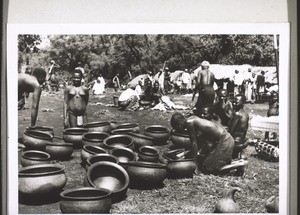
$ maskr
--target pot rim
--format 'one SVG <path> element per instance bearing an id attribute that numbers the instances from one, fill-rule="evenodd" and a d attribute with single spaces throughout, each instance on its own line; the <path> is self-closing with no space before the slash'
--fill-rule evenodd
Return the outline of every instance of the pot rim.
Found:
<path id="1" fill-rule="evenodd" d="M 139 149 L 139 153 L 143 155 L 157 156 L 159 154 L 159 150 L 157 148 L 150 146 L 141 146 Z M 141 151 L 144 149 L 149 149 L 153 151 L 153 153 L 149 152 Z"/>
<path id="2" fill-rule="evenodd" d="M 91 132 L 87 132 L 82 135 L 82 140 L 85 140 L 93 142 L 98 142 L 100 141 L 101 143 L 101 140 L 95 138 L 91 139 L 87 138 L 88 135 L 106 135 L 106 137 L 102 139 L 102 141 L 106 138 L 110 136 L 108 133 L 104 132 L 99 132 L 93 131 Z"/>
<path id="3" fill-rule="evenodd" d="M 96 155 L 97 154 L 101 154 L 99 151 L 99 153 L 92 151 L 89 149 L 87 148 L 94 148 L 95 150 L 95 148 L 103 151 L 103 154 L 107 154 L 107 150 L 106 150 L 103 148 L 99 146 L 89 145 L 83 145 L 83 150 L 91 154 Z"/>
<path id="4" fill-rule="evenodd" d="M 137 123 L 117 123 L 119 124 L 115 127 L 118 129 L 119 128 L 128 128 L 135 127 L 139 127 L 139 124 Z"/>
<path id="5" fill-rule="evenodd" d="M 88 157 L 86 162 L 87 164 L 87 165 L 91 166 L 92 164 L 90 161 L 95 158 L 98 157 L 109 157 L 115 159 L 115 160 L 118 165 L 119 161 L 118 158 L 116 156 L 109 154 L 98 154 L 94 155 L 90 157 Z M 94 162 L 93 164 L 99 162 L 103 162 L 101 161 L 96 161 L 98 162 Z M 110 162 L 112 161 L 107 161 Z"/>
<path id="6" fill-rule="evenodd" d="M 110 132 L 114 135 L 118 135 L 119 134 L 114 132 L 118 131 L 125 131 L 123 132 L 128 131 L 128 133 L 135 131 L 134 130 L 134 128 L 117 128 L 115 129 L 114 129 Z M 118 133 L 121 134 L 128 134 L 126 133 Z"/>
<path id="7" fill-rule="evenodd" d="M 154 138 L 146 135 L 132 132 L 127 133 L 132 136 L 144 139 L 152 141 L 154 140 Z"/>
<path id="8" fill-rule="evenodd" d="M 127 172 L 121 165 L 114 163 L 106 161 L 102 161 L 102 162 L 95 163 L 90 166 L 87 171 L 87 180 L 90 185 L 94 187 L 96 187 L 93 182 L 92 182 L 90 178 L 91 172 L 93 169 L 99 166 L 104 166 L 106 165 L 111 166 L 117 169 L 122 172 L 125 178 L 125 182 L 122 188 L 118 190 L 112 191 L 110 192 L 114 193 L 118 193 L 123 191 L 127 189 L 129 184 L 129 176 Z"/>
<path id="9" fill-rule="evenodd" d="M 111 139 L 123 137 L 126 138 L 128 138 L 130 141 L 131 142 L 125 145 L 124 143 L 124 146 L 129 147 L 133 145 L 133 140 L 129 135 L 123 134 L 115 134 L 117 135 L 112 135 L 104 139 L 103 142 L 104 145 L 111 149 L 116 148 L 118 147 L 114 147 L 109 144 L 107 144 L 107 141 Z"/>
<path id="10" fill-rule="evenodd" d="M 132 161 L 128 162 L 129 166 L 144 167 L 153 168 L 164 169 L 166 168 L 166 164 L 158 163 L 143 161 Z"/>
<path id="11" fill-rule="evenodd" d="M 164 126 L 160 125 L 149 125 L 151 126 L 147 126 L 145 129 L 145 131 L 152 133 L 168 133 L 170 132 L 168 128 Z M 164 130 L 156 130 L 158 131 L 152 130 L 151 131 L 148 129 L 153 129 L 154 128 L 160 128 Z"/>
<path id="12" fill-rule="evenodd" d="M 20 177 L 37 177 L 50 175 L 54 175 L 59 173 L 63 173 L 65 169 L 65 166 L 58 164 L 40 164 L 38 165 L 34 165 L 20 168 L 18 175 Z M 49 171 L 50 172 L 36 173 L 27 173 L 23 171 L 25 171 L 33 169 L 37 169 L 44 168 L 46 167 L 50 167 L 57 168 L 57 170 Z"/>
<path id="13" fill-rule="evenodd" d="M 110 197 L 112 193 L 110 190 L 104 188 L 88 187 L 81 187 L 79 188 L 74 188 L 66 190 L 60 193 L 60 197 L 64 200 L 77 200 L 87 201 L 94 200 L 98 200 Z M 92 191 L 90 190 L 95 191 L 99 191 L 99 193 L 104 191 L 106 194 L 93 197 L 89 196 L 85 197 L 66 196 L 66 194 L 75 193 L 73 192 L 88 191 Z"/>
<path id="14" fill-rule="evenodd" d="M 71 135 L 69 134 L 74 135 L 82 135 L 90 130 L 87 130 L 89 129 L 78 127 L 74 127 L 72 128 L 68 128 L 63 130 L 63 134 L 66 135 Z"/>
<path id="15" fill-rule="evenodd" d="M 114 152 L 119 151 L 124 151 L 128 152 L 133 155 L 133 160 L 136 160 L 136 156 L 137 157 L 134 151 L 129 148 L 123 147 L 116 147 L 111 150 L 111 154 L 112 156 Z M 118 158 L 115 154 L 114 156 Z M 118 162 L 121 163 L 123 162 Z"/>
<path id="16" fill-rule="evenodd" d="M 51 143 L 47 143 L 46 146 L 53 146 L 68 147 L 73 147 L 74 144 L 73 143 L 65 142 L 49 142 Z"/>
<path id="17" fill-rule="evenodd" d="M 85 128 L 91 128 L 101 126 L 107 126 L 109 125 L 110 127 L 110 122 L 108 121 L 97 121 L 93 122 L 86 123 L 82 126 Z"/>
<path id="18" fill-rule="evenodd" d="M 50 154 L 49 154 L 46 152 L 35 150 L 29 150 L 27 151 L 23 151 L 21 156 L 26 159 L 28 160 L 39 161 L 45 161 L 50 160 L 50 156 L 51 158 Z M 47 158 L 41 158 L 43 159 L 39 158 L 27 157 L 26 155 L 27 153 L 31 153 L 42 154 L 47 156 Z"/>
<path id="19" fill-rule="evenodd" d="M 43 129 L 51 131 L 53 131 L 53 127 L 49 126 L 41 126 L 31 127 L 27 126 L 26 129 L 27 130 L 36 130 Z"/>
<path id="20" fill-rule="evenodd" d="M 41 139 L 46 140 L 51 140 L 53 139 L 53 135 L 50 134 L 46 132 L 35 130 L 25 130 L 24 134 L 30 137 Z"/>

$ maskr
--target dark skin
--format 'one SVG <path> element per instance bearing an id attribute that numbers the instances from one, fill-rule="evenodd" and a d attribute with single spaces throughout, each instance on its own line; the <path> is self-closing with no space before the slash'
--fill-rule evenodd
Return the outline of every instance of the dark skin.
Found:
<path id="1" fill-rule="evenodd" d="M 229 126 L 228 131 L 236 141 L 238 139 L 244 142 L 248 128 L 249 116 L 244 110 L 245 98 L 243 95 L 237 95 L 234 99 L 233 105 L 234 111 L 233 117 L 229 123 Z"/>
<path id="2" fill-rule="evenodd" d="M 89 91 L 86 87 L 81 85 L 82 74 L 79 72 L 75 71 L 72 78 L 73 82 L 73 86 L 69 86 L 65 89 L 64 94 L 64 126 L 67 127 L 77 127 L 77 116 L 83 116 L 83 123 L 87 122 L 86 108 L 89 100 Z"/>
<path id="3" fill-rule="evenodd" d="M 219 93 L 218 97 L 218 101 L 215 105 L 215 112 L 220 118 L 222 126 L 223 125 L 228 126 L 228 124 L 232 117 L 234 112 L 232 103 L 228 100 L 226 91 Z"/>
<path id="4" fill-rule="evenodd" d="M 276 93 L 274 93 L 271 95 L 271 99 L 269 103 L 269 108 L 267 114 L 268 118 L 270 116 L 278 116 L 279 114 L 279 106 L 278 97 Z"/>
<path id="5" fill-rule="evenodd" d="M 198 74 L 197 79 L 197 84 L 194 91 L 192 99 L 193 102 L 196 92 L 200 90 L 202 86 L 209 85 L 209 86 L 213 86 L 214 84 L 215 77 L 213 73 L 209 71 L 208 67 L 203 67 L 203 71 L 202 69 Z"/>
<path id="6" fill-rule="evenodd" d="M 31 75 L 27 74 L 18 74 L 18 100 L 22 99 L 24 94 L 27 94 L 32 93 L 32 98 L 31 117 L 31 127 L 35 127 L 38 114 L 39 104 L 41 93 L 42 91 L 41 86 L 45 80 L 45 78 L 41 79 L 37 79 L 37 78 Z"/>

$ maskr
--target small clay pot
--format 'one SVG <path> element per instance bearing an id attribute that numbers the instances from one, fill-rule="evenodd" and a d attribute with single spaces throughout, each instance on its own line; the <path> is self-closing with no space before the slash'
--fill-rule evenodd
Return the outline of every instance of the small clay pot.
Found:
<path id="1" fill-rule="evenodd" d="M 171 134 L 171 138 L 170 138 L 174 146 L 176 146 L 178 148 L 182 148 L 189 149 L 191 148 L 191 144 L 189 136 L 187 132 L 183 133 L 177 132 L 174 130 L 172 130 Z"/>
<path id="2" fill-rule="evenodd" d="M 76 127 L 72 127 L 74 128 L 68 128 L 63 130 L 63 140 L 68 143 L 73 143 L 73 147 L 76 149 L 82 148 L 83 144 L 82 143 L 82 138 L 83 134 L 89 131 L 88 129 Z"/>
<path id="3" fill-rule="evenodd" d="M 73 152 L 73 143 L 67 143 L 60 137 L 54 137 L 52 142 L 51 143 L 47 143 L 46 148 L 46 152 L 49 153 L 52 159 L 61 160 L 68 160 L 71 156 Z"/>
<path id="4" fill-rule="evenodd" d="M 150 146 L 154 145 L 153 140 L 154 142 L 154 138 L 152 137 L 141 134 L 131 132 L 127 134 L 133 139 L 134 143 L 135 149 L 137 149 L 143 146 Z"/>
<path id="5" fill-rule="evenodd" d="M 42 164 L 46 164 L 50 163 L 50 155 L 47 153 L 42 151 L 32 150 L 26 150 L 28 151 L 23 151 L 20 158 L 20 162 L 23 167 L 29 166 Z"/>
<path id="6" fill-rule="evenodd" d="M 119 123 L 116 128 L 117 129 L 132 129 L 132 132 L 137 133 L 141 132 L 140 131 L 139 124 L 135 123 Z"/>
<path id="7" fill-rule="evenodd" d="M 62 213 L 79 213 L 83 214 L 90 213 L 109 213 L 112 204 L 111 195 L 111 191 L 101 188 L 84 187 L 86 188 L 78 188 L 66 190 L 60 193 L 61 199 L 59 205 L 60 205 L 60 209 Z"/>
<path id="8" fill-rule="evenodd" d="M 145 128 L 144 134 L 146 135 L 154 138 L 154 145 L 166 145 L 168 140 L 170 136 L 170 132 L 169 129 L 163 126 L 159 125 L 153 125 Z"/>
<path id="9" fill-rule="evenodd" d="M 104 132 L 86 132 L 88 133 L 84 133 L 82 137 L 82 141 L 83 145 L 92 145 L 99 146 L 103 147 L 104 143 L 103 145 L 103 140 L 108 137 L 109 137 L 109 134 Z"/>
<path id="10" fill-rule="evenodd" d="M 110 133 L 111 131 L 111 126 L 110 122 L 102 121 L 103 122 L 99 121 L 101 122 L 90 122 L 83 125 L 83 127 L 88 129 L 91 132 L 101 132 Z"/>
<path id="11" fill-rule="evenodd" d="M 34 127 L 26 127 L 26 130 L 30 130 L 39 131 L 43 132 L 48 133 L 53 136 L 54 136 L 54 134 L 53 127 L 47 126 L 38 126 Z"/>
<path id="12" fill-rule="evenodd" d="M 88 158 L 94 155 L 99 154 L 107 154 L 107 150 L 106 150 L 103 148 L 98 146 L 88 145 L 84 145 L 82 150 L 81 151 L 81 159 L 84 164 Z"/>
<path id="13" fill-rule="evenodd" d="M 53 136 L 48 133 L 39 131 L 31 130 L 26 130 L 23 134 L 23 135 L 22 139 L 23 143 L 27 149 L 37 150 L 41 151 L 45 151 L 47 142 L 48 143 L 51 143 L 53 138 Z"/>
<path id="14" fill-rule="evenodd" d="M 180 160 L 172 160 L 168 161 L 167 166 L 168 178 L 177 178 L 175 179 L 184 178 L 192 178 L 195 170 L 196 168 L 196 164 L 194 159 L 182 159 Z"/>
<path id="15" fill-rule="evenodd" d="M 139 148 L 139 151 L 138 156 L 140 161 L 154 162 L 158 162 L 159 158 L 159 153 L 158 149 L 154 148 L 156 147 L 148 146 L 143 146 Z"/>
<path id="16" fill-rule="evenodd" d="M 112 162 L 118 164 L 119 162 L 118 158 L 116 156 L 108 154 L 97 154 L 92 156 L 91 156 L 87 158 L 86 163 L 86 169 L 87 169 L 93 164 L 98 162 L 107 161 Z"/>
<path id="17" fill-rule="evenodd" d="M 133 150 L 134 148 L 134 146 L 132 138 L 130 136 L 122 134 L 118 134 L 120 135 L 114 135 L 110 136 L 103 140 L 103 145 L 104 143 L 105 148 L 112 150 L 114 148 L 120 147 L 129 148 Z"/>

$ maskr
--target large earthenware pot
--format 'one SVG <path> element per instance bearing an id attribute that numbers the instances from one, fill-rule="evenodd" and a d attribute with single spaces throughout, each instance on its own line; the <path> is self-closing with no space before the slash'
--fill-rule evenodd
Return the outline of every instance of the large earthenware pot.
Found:
<path id="1" fill-rule="evenodd" d="M 18 182 L 19 190 L 20 194 L 30 198 L 57 194 L 62 191 L 62 190 L 66 184 L 67 180 L 64 170 L 64 166 L 57 164 L 42 164 L 40 165 L 36 165 L 20 168 L 18 176 Z"/>
<path id="2" fill-rule="evenodd" d="M 53 138 L 53 136 L 48 133 L 43 132 L 39 131 L 31 130 L 26 130 L 24 131 L 22 139 L 23 143 L 27 149 L 31 149 L 36 150 L 45 151 L 47 142 L 48 143 L 51 143 Z"/>
<path id="3" fill-rule="evenodd" d="M 167 176 L 167 174 L 166 165 L 164 164 L 148 162 L 138 161 L 134 161 L 136 162 L 132 162 L 128 163 L 127 171 L 129 175 L 130 179 L 130 187 L 133 188 L 142 187 L 149 188 L 158 187 L 162 185 L 164 180 Z"/>
<path id="4" fill-rule="evenodd" d="M 129 134 L 129 133 L 134 131 L 134 129 L 132 128 L 118 128 L 111 131 L 112 136 L 113 135 L 122 134 Z"/>
<path id="5" fill-rule="evenodd" d="M 20 162 L 23 167 L 29 166 L 42 164 L 46 164 L 50 163 L 50 155 L 47 153 L 42 151 L 32 150 L 26 150 L 28 151 L 23 151 L 20 158 Z"/>
<path id="6" fill-rule="evenodd" d="M 108 137 L 109 137 L 109 134 L 104 132 L 87 132 L 89 133 L 84 133 L 82 137 L 82 141 L 83 145 L 94 145 L 103 147 L 103 140 Z"/>
<path id="7" fill-rule="evenodd" d="M 71 156 L 73 152 L 73 143 L 68 143 L 63 140 L 63 138 L 59 137 L 54 137 L 51 143 L 47 143 L 46 148 L 46 152 L 50 154 L 51 158 L 51 159 L 62 160 L 68 160 Z"/>
<path id="8" fill-rule="evenodd" d="M 182 148 L 189 149 L 191 148 L 191 144 L 189 136 L 187 132 L 178 132 L 174 130 L 172 130 L 171 134 L 171 138 L 170 138 L 174 146 L 176 146 L 178 148 Z"/>
<path id="9" fill-rule="evenodd" d="M 159 158 L 159 150 L 157 148 L 150 146 L 143 146 L 139 148 L 138 156 L 140 161 L 154 162 L 158 162 Z"/>
<path id="10" fill-rule="evenodd" d="M 101 188 L 85 187 L 83 188 L 77 188 L 66 190 L 60 193 L 61 199 L 59 205 L 60 205 L 60 209 L 62 213 L 79 213 L 83 214 L 90 213 L 109 213 L 112 204 L 111 195 L 111 191 Z"/>
<path id="11" fill-rule="evenodd" d="M 170 133 L 168 128 L 160 125 L 153 125 L 146 127 L 144 133 L 146 135 L 154 138 L 154 145 L 166 145 L 168 140 L 170 136 Z"/>
<path id="12" fill-rule="evenodd" d="M 134 134 L 135 133 L 139 133 L 140 131 L 139 124 L 135 123 L 119 123 L 116 128 L 117 129 L 133 129 Z"/>
<path id="13" fill-rule="evenodd" d="M 118 158 L 116 156 L 109 154 L 98 154 L 91 156 L 88 158 L 87 157 L 86 164 L 86 169 L 87 169 L 93 164 L 98 162 L 107 161 L 112 162 L 118 164 L 119 162 Z"/>
<path id="14" fill-rule="evenodd" d="M 106 150 L 103 148 L 99 146 L 88 145 L 84 145 L 82 150 L 81 151 L 81 159 L 84 164 L 88 158 L 94 155 L 99 154 L 107 154 L 107 150 Z"/>
<path id="15" fill-rule="evenodd" d="M 88 129 L 76 127 L 72 127 L 74 128 L 68 128 L 63 130 L 63 137 L 64 141 L 69 143 L 73 143 L 74 148 L 79 149 L 77 148 L 82 148 L 82 137 L 84 133 L 88 132 Z"/>
<path id="16" fill-rule="evenodd" d="M 127 134 L 130 136 L 131 136 L 134 142 L 135 149 L 137 149 L 143 146 L 151 146 L 155 143 L 153 143 L 154 139 L 155 138 L 141 134 L 131 132 Z"/>
<path id="17" fill-rule="evenodd" d="M 168 177 L 171 178 L 192 178 L 196 167 L 195 159 L 182 159 L 180 160 L 174 160 L 168 161 L 167 166 Z"/>
<path id="18" fill-rule="evenodd" d="M 131 161 L 135 161 L 136 159 L 136 154 L 131 149 L 122 147 L 112 148 L 111 153 L 112 155 L 118 158 L 119 162 L 120 165 L 126 169 L 127 165 L 127 163 Z"/>
<path id="19" fill-rule="evenodd" d="M 110 190 L 112 193 L 112 198 L 113 202 L 116 202 L 125 199 L 129 183 L 129 178 L 128 174 L 124 168 L 117 164 L 110 162 L 105 161 L 101 162 L 95 163 L 88 168 L 87 175 L 87 181 L 90 186 L 100 188 L 104 188 Z"/>
<path id="20" fill-rule="evenodd" d="M 51 134 L 53 137 L 54 135 L 53 127 L 47 126 L 37 126 L 35 127 L 26 127 L 26 130 L 32 130 L 39 131 Z"/>
<path id="21" fill-rule="evenodd" d="M 122 147 L 129 148 L 133 150 L 134 148 L 133 139 L 129 136 L 124 134 L 120 134 L 118 135 L 114 135 L 110 136 L 103 140 L 103 141 L 105 148 L 112 150 L 113 148 Z"/>
<path id="22" fill-rule="evenodd" d="M 111 125 L 110 122 L 102 121 L 98 122 L 90 122 L 83 125 L 83 127 L 89 129 L 90 132 L 101 132 L 110 133 L 111 129 Z"/>

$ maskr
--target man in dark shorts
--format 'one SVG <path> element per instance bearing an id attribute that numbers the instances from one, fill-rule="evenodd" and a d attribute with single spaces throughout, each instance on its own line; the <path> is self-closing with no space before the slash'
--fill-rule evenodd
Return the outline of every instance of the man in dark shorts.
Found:
<path id="1" fill-rule="evenodd" d="M 248 144 L 246 140 L 246 136 L 248 128 L 249 119 L 249 115 L 245 112 L 244 107 L 245 101 L 246 103 L 246 99 L 245 95 L 244 95 L 239 94 L 234 97 L 233 105 L 234 111 L 232 119 L 231 119 L 229 124 L 228 131 L 232 136 L 234 138 L 235 144 L 235 150 L 234 148 L 233 158 L 237 158 L 239 154 L 243 149 L 247 147 Z"/>
<path id="2" fill-rule="evenodd" d="M 25 104 L 25 95 L 32 93 L 32 98 L 31 117 L 31 127 L 35 127 L 38 114 L 39 104 L 42 88 L 41 90 L 41 85 L 45 82 L 46 76 L 46 72 L 43 68 L 38 68 L 33 71 L 32 75 L 19 73 L 18 76 L 18 110 L 23 109 L 23 108 Z"/>
<path id="3" fill-rule="evenodd" d="M 196 93 L 198 90 L 199 95 L 198 96 L 198 100 L 195 106 L 196 108 L 195 114 L 198 115 L 200 110 L 204 105 L 209 104 L 213 104 L 215 97 L 215 92 L 213 87 L 215 79 L 215 77 L 213 73 L 209 70 L 209 65 L 210 65 L 208 61 L 204 61 L 201 63 L 202 69 L 198 74 L 197 81 L 197 82 L 192 99 L 193 102 Z"/>
<path id="4" fill-rule="evenodd" d="M 214 110 L 216 115 L 218 115 L 220 119 L 220 123 L 224 126 L 228 126 L 229 122 L 231 119 L 233 115 L 233 106 L 229 99 L 228 98 L 228 93 L 226 89 L 220 89 L 217 94 L 218 94 L 218 101 L 214 106 Z"/>
<path id="5" fill-rule="evenodd" d="M 211 107 L 205 106 L 201 109 L 200 114 L 201 118 L 196 116 L 192 116 L 187 119 L 180 113 L 176 113 L 172 116 L 171 121 L 171 126 L 177 131 L 182 131 L 187 129 L 189 134 L 190 140 L 192 144 L 192 153 L 197 165 L 196 174 L 200 171 L 207 174 L 218 174 L 221 168 L 226 165 L 231 163 L 232 158 L 232 154 L 234 146 L 234 141 L 231 135 L 219 123 L 212 120 L 212 111 Z"/>

